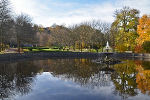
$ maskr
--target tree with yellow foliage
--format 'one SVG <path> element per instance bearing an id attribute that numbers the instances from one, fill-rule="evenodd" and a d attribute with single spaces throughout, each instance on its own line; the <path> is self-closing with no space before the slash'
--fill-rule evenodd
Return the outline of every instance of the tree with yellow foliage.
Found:
<path id="1" fill-rule="evenodd" d="M 139 20 L 139 24 L 137 28 L 137 32 L 139 36 L 136 40 L 138 42 L 136 43 L 142 45 L 145 41 L 149 41 L 150 39 L 150 15 L 146 15 L 146 14 L 142 16 Z"/>
<path id="2" fill-rule="evenodd" d="M 135 40 L 136 39 L 138 35 L 137 34 L 137 28 L 139 17 L 139 12 L 140 14 L 139 10 L 135 9 L 131 9 L 130 7 L 126 6 L 121 9 L 115 11 L 114 14 L 115 20 L 112 24 L 112 27 L 114 27 L 116 33 L 114 35 L 112 31 L 111 30 L 111 35 L 112 33 L 114 37 L 115 35 L 115 41 L 114 39 L 115 43 L 114 44 L 117 50 L 119 50 L 119 52 L 123 52 L 127 50 L 132 51 L 133 51 L 136 43 Z M 116 30 L 117 28 L 117 32 Z"/>

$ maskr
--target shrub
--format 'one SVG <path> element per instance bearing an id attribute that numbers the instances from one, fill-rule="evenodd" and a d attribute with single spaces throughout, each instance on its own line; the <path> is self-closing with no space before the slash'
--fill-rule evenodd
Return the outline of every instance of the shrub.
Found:
<path id="1" fill-rule="evenodd" d="M 53 49 L 60 49 L 57 47 L 53 47 Z"/>
<path id="2" fill-rule="evenodd" d="M 143 53 L 144 51 L 143 47 L 141 46 L 143 45 L 137 45 L 135 48 L 135 53 Z"/>
<path id="3" fill-rule="evenodd" d="M 63 46 L 60 46 L 59 50 L 62 50 L 63 48 Z"/>
<path id="4" fill-rule="evenodd" d="M 37 49 L 49 49 L 49 47 L 37 47 Z"/>
<path id="5" fill-rule="evenodd" d="M 28 47 L 20 47 L 23 49 L 28 49 Z"/>
<path id="6" fill-rule="evenodd" d="M 117 45 L 116 48 L 119 52 L 125 52 L 127 49 L 127 47 L 123 45 Z"/>
<path id="7" fill-rule="evenodd" d="M 148 53 L 150 53 L 150 41 L 145 41 L 142 45 L 143 49 Z"/>
<path id="8" fill-rule="evenodd" d="M 31 51 L 32 51 L 32 47 L 28 47 L 28 50 Z"/>

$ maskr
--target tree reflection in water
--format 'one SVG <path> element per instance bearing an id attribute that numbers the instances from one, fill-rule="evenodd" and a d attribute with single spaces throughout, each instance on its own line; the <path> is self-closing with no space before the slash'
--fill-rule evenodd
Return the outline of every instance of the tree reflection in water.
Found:
<path id="1" fill-rule="evenodd" d="M 42 60 L 37 62 L 39 66 L 44 65 L 46 64 L 45 68 L 42 69 L 46 69 L 51 72 L 52 72 L 53 76 L 56 77 L 61 78 L 61 80 L 69 80 L 73 82 L 82 86 L 94 89 L 94 87 L 99 88 L 103 86 L 109 86 L 110 84 L 110 80 L 108 80 L 108 76 L 101 71 L 100 70 L 101 66 L 95 63 L 92 63 L 90 59 L 53 59 L 51 60 L 47 60 L 46 62 Z M 49 69 L 48 70 L 47 65 L 49 65 Z M 42 64 L 39 64 L 40 63 Z"/>
<path id="2" fill-rule="evenodd" d="M 34 81 L 34 78 L 38 72 L 38 70 L 36 66 L 31 62 L 17 62 L 19 63 L 4 64 L 0 65 L 0 97 L 2 100 L 6 98 L 11 98 L 17 93 L 21 93 L 21 95 L 27 94 L 33 89 L 31 88 Z"/>
<path id="3" fill-rule="evenodd" d="M 49 65 L 49 69 L 48 70 L 52 73 L 54 77 L 57 77 L 61 79 L 62 80 L 69 80 L 82 86 L 87 87 L 91 89 L 105 87 L 111 86 L 110 85 L 112 81 L 115 86 L 113 89 L 113 93 L 114 95 L 118 95 L 122 97 L 122 99 L 126 99 L 129 97 L 137 96 L 138 92 L 136 80 L 137 71 L 134 62 L 117 64 L 118 65 L 111 65 L 110 68 L 112 67 L 113 68 L 117 71 L 113 72 L 111 72 L 111 74 L 106 73 L 105 71 L 101 71 L 101 67 L 102 68 L 105 66 L 103 65 L 97 65 L 96 63 L 92 63 L 90 59 L 54 59 L 52 60 L 47 60 L 46 62 L 42 60 L 42 61 L 38 62 L 42 65 L 45 63 Z M 48 68 L 43 68 L 46 69 Z"/>
<path id="4" fill-rule="evenodd" d="M 109 87 L 113 84 L 114 87 L 112 88 L 113 92 L 114 95 L 123 97 L 122 98 L 122 99 L 126 99 L 129 97 L 133 97 L 137 95 L 138 95 L 138 89 L 139 91 L 140 89 L 143 94 L 150 94 L 150 72 L 149 67 L 144 67 L 150 63 L 146 62 L 132 61 L 126 61 L 129 63 L 124 63 L 113 65 L 107 66 L 91 62 L 92 59 L 47 59 L 43 60 L 27 61 L 15 63 L 5 64 L 0 65 L 0 98 L 2 99 L 11 97 L 17 93 L 18 94 L 25 95 L 29 94 L 32 90 L 32 87 L 34 83 L 35 77 L 38 74 L 44 72 L 50 72 L 53 76 L 65 81 L 65 80 L 70 81 L 83 87 L 85 87 L 91 89 L 99 89 L 102 87 Z M 110 70 L 112 71 L 106 71 L 106 67 L 110 68 L 115 70 L 116 71 Z"/>
<path id="5" fill-rule="evenodd" d="M 138 75 L 137 73 L 136 78 L 137 76 L 136 81 L 138 85 L 137 84 L 138 89 L 142 90 L 141 91 L 141 93 L 145 94 L 150 95 L 150 62 L 149 61 L 145 61 L 141 63 L 141 61 L 136 61 L 136 65 L 137 63 L 136 68 L 138 71 Z"/>
<path id="6" fill-rule="evenodd" d="M 113 92 L 115 95 L 118 95 L 122 97 L 122 99 L 127 99 L 128 97 L 132 97 L 137 95 L 138 93 L 137 85 L 136 80 L 136 78 L 137 72 L 136 72 L 134 63 L 121 63 L 123 64 L 114 65 L 116 70 L 116 74 L 114 75 L 112 80 L 115 86 L 115 88 Z"/>

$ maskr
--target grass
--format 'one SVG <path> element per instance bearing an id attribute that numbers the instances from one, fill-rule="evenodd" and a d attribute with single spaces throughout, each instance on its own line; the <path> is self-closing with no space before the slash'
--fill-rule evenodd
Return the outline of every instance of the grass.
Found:
<path id="1" fill-rule="evenodd" d="M 67 49 L 63 50 L 62 49 L 60 50 L 56 48 L 51 48 L 47 49 L 49 48 L 43 49 L 35 49 L 35 48 L 31 50 L 33 51 L 30 51 L 30 50 L 26 48 L 22 50 L 24 51 L 22 52 L 27 53 L 40 52 L 81 52 L 81 50 L 77 49 L 75 51 L 71 49 L 71 50 L 68 51 Z M 83 49 L 82 48 L 82 52 L 89 52 L 91 50 L 87 49 L 88 50 Z M 93 51 L 94 52 L 96 53 L 97 52 L 94 48 Z M 100 50 L 100 48 L 98 52 L 102 51 Z M 92 48 L 91 51 L 92 53 Z"/>
<path id="2" fill-rule="evenodd" d="M 63 50 L 48 48 L 50 49 L 39 49 L 41 50 L 37 49 L 32 49 L 32 51 L 30 51 L 27 49 L 23 49 L 24 54 L 25 53 L 38 52 L 71 52 L 73 51 L 69 51 L 65 50 L 63 51 Z"/>
<path id="3" fill-rule="evenodd" d="M 24 47 L 21 49 L 23 53 L 30 53 L 43 52 L 81 52 L 81 50 L 77 49 L 75 49 L 75 51 L 72 49 L 68 50 L 68 49 L 67 47 L 64 51 L 63 49 L 60 50 L 56 47 L 49 48 L 49 47 Z M 90 52 L 90 50 L 88 49 L 82 49 L 82 52 Z M 91 52 L 96 53 L 97 53 L 97 52 L 94 48 L 93 51 L 91 48 Z M 4 54 L 4 51 L 3 51 L 1 52 L 0 53 L 0 54 Z M 101 51 L 101 50 L 100 48 L 98 52 L 102 52 Z M 30 51 L 31 49 L 32 48 L 32 51 Z"/>
<path id="4" fill-rule="evenodd" d="M 59 50 L 58 48 L 54 48 L 53 46 L 53 48 L 43 47 L 33 47 L 32 51 L 30 51 L 32 47 L 27 48 L 29 47 L 25 47 L 21 49 L 23 53 L 30 53 L 43 52 L 81 52 L 81 50 L 77 49 L 75 51 L 72 49 L 68 50 L 68 49 L 67 47 L 64 51 L 63 49 Z M 82 52 L 90 52 L 90 50 L 88 49 L 82 49 Z M 97 53 L 95 52 L 97 52 L 94 48 L 93 51 L 91 48 L 91 52 Z M 4 54 L 4 51 L 1 51 L 0 54 Z M 101 52 L 100 48 L 98 52 Z"/>

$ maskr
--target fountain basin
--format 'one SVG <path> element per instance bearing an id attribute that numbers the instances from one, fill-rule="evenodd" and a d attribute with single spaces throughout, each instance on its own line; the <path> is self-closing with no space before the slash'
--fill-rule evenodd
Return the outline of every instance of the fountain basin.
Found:
<path id="1" fill-rule="evenodd" d="M 114 54 L 114 52 L 103 52 L 101 53 L 107 56 Z"/>

